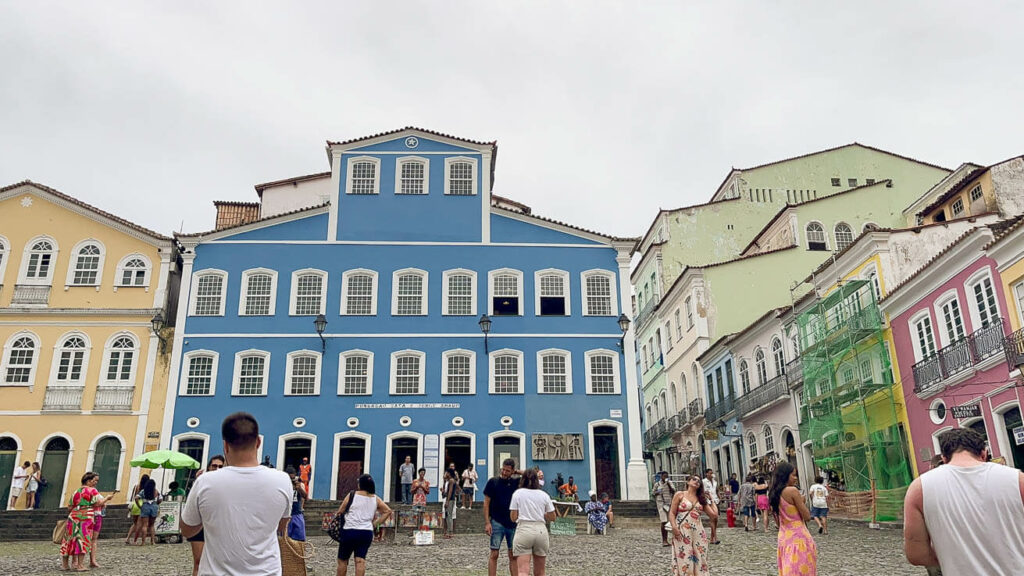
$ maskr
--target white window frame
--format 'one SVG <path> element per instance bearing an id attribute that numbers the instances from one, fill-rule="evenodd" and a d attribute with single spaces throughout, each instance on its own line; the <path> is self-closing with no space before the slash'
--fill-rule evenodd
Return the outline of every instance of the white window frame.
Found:
<path id="1" fill-rule="evenodd" d="M 359 349 L 351 349 L 343 352 L 339 354 L 339 358 L 337 384 L 337 396 L 369 396 L 373 394 L 374 353 L 370 351 Z M 353 357 L 362 357 L 367 359 L 367 388 L 366 392 L 361 394 L 347 393 L 344 390 L 345 380 L 345 363 L 347 359 Z"/>
<path id="2" fill-rule="evenodd" d="M 427 271 L 416 268 L 404 268 L 393 272 L 392 276 L 391 295 L 391 316 L 398 316 L 398 293 L 399 277 L 409 274 L 421 276 L 422 282 L 422 291 L 420 311 L 418 314 L 403 314 L 400 316 L 423 316 L 427 315 L 429 310 L 428 299 L 429 275 Z"/>
<path id="3" fill-rule="evenodd" d="M 617 297 L 618 293 L 616 274 L 608 270 L 598 269 L 592 269 L 581 272 L 580 276 L 581 280 L 580 284 L 581 296 L 583 304 L 582 309 L 583 316 L 600 316 L 617 317 L 619 313 Z M 607 315 L 592 314 L 589 309 L 590 305 L 587 293 L 587 286 L 586 281 L 591 276 L 603 276 L 609 280 L 611 307 L 611 313 Z"/>
<path id="4" fill-rule="evenodd" d="M 833 234 L 835 241 L 836 250 L 840 251 L 851 245 L 856 238 L 853 232 L 853 228 L 848 224 L 844 222 L 837 222 L 833 228 Z M 849 238 L 848 242 L 840 242 L 839 235 L 840 231 L 840 227 L 845 227 L 845 231 L 849 233 Z"/>
<path id="5" fill-rule="evenodd" d="M 442 352 L 441 381 L 441 395 L 476 395 L 476 354 L 474 351 L 465 349 L 453 349 Z M 469 374 L 469 392 L 466 394 L 450 392 L 448 386 L 448 377 L 449 373 L 448 360 L 451 356 L 457 355 L 468 356 L 470 369 Z"/>
<path id="6" fill-rule="evenodd" d="M 450 188 L 450 184 L 451 168 L 454 163 L 467 162 L 471 164 L 472 170 L 472 191 L 470 195 L 458 194 L 454 196 L 474 196 L 478 195 L 478 163 L 476 159 L 462 156 L 444 158 L 444 195 L 452 195 Z"/>
<path id="7" fill-rule="evenodd" d="M 378 309 L 378 294 L 379 290 L 378 275 L 376 271 L 363 268 L 345 270 L 342 275 L 340 315 L 345 316 L 376 316 Z M 351 276 L 364 275 L 371 277 L 371 291 L 370 314 L 351 314 L 347 312 L 347 307 L 349 295 L 348 293 Z"/>
<path id="8" fill-rule="evenodd" d="M 59 246 L 55 239 L 47 235 L 41 235 L 31 239 L 25 244 L 17 282 L 19 284 L 42 285 L 52 285 L 54 273 L 59 255 Z M 40 241 L 46 241 L 50 243 L 52 248 L 51 253 L 51 257 L 46 277 L 27 278 L 27 273 L 33 246 Z"/>
<path id="9" fill-rule="evenodd" d="M 683 334 L 683 329 L 681 319 L 681 314 L 678 308 L 674 312 L 674 316 L 676 328 L 676 336 L 677 340 L 682 340 Z"/>
<path id="10" fill-rule="evenodd" d="M 226 271 L 218 269 L 209 268 L 194 272 L 191 285 L 189 303 L 189 315 L 205 317 L 224 316 L 229 279 Z M 201 278 L 208 275 L 221 277 L 222 283 L 222 289 L 219 309 L 217 314 L 209 314 L 197 315 L 196 310 L 199 281 Z"/>
<path id="11" fill-rule="evenodd" d="M 762 433 L 764 439 L 765 445 L 765 454 L 776 452 L 775 445 L 775 439 L 770 427 L 766 424 L 763 428 Z"/>
<path id="12" fill-rule="evenodd" d="M 110 336 L 105 343 L 100 370 L 101 371 L 99 381 L 102 385 L 111 386 L 134 386 L 137 375 L 137 370 L 141 353 L 140 339 L 133 333 L 126 331 L 121 331 Z M 128 381 L 116 380 L 109 380 L 107 376 L 108 375 L 111 356 L 114 350 L 113 344 L 122 338 L 129 338 L 133 343 L 133 354 Z"/>
<path id="13" fill-rule="evenodd" d="M 952 301 L 956 301 L 959 310 L 962 329 L 965 337 L 969 334 L 964 315 L 964 309 L 955 288 L 946 291 L 940 297 L 936 299 L 933 305 L 935 319 L 939 322 L 939 326 L 937 330 L 933 329 L 937 334 L 939 338 L 939 349 L 946 347 L 955 341 L 952 334 L 948 332 L 943 308 Z"/>
<path id="14" fill-rule="evenodd" d="M 328 288 L 328 273 L 323 270 L 312 268 L 307 268 L 298 270 L 292 272 L 291 279 L 289 301 L 289 316 L 315 316 L 315 314 L 298 314 L 296 309 L 298 296 L 297 292 L 299 276 L 312 275 L 320 276 L 322 280 L 322 288 L 318 310 L 318 314 L 325 314 L 326 310 L 326 303 Z"/>
<path id="15" fill-rule="evenodd" d="M 965 207 L 964 202 L 962 197 L 959 197 L 950 204 L 950 209 L 951 217 L 956 218 L 965 212 Z M 956 209 L 957 205 L 959 205 L 959 210 Z"/>
<path id="16" fill-rule="evenodd" d="M 0 235 L 0 286 L 4 285 L 4 277 L 7 267 L 7 265 L 11 257 L 11 246 L 6 237 Z"/>
<path id="17" fill-rule="evenodd" d="M 934 324 L 934 320 L 930 313 L 930 308 L 926 308 L 912 315 L 908 320 L 908 325 L 915 359 L 915 363 L 920 362 L 927 357 L 931 357 L 941 349 L 936 343 Z M 932 342 L 935 347 L 934 353 L 926 355 L 921 346 L 918 335 L 918 324 L 926 318 L 928 319 Z"/>
<path id="18" fill-rule="evenodd" d="M 122 258 L 118 263 L 115 270 L 115 277 L 114 284 L 115 288 L 149 288 L 152 276 L 152 261 L 146 256 L 139 253 L 132 253 Z M 145 265 L 142 284 L 123 284 L 123 275 L 126 269 L 126 264 L 130 261 L 136 259 L 143 261 Z"/>
<path id="19" fill-rule="evenodd" d="M 202 349 L 187 352 L 183 355 L 182 366 L 179 377 L 179 396 L 215 396 L 219 363 L 219 353 L 215 351 L 206 349 Z M 206 394 L 189 394 L 187 390 L 190 365 L 192 359 L 198 356 L 208 356 L 212 357 L 210 391 Z"/>
<path id="20" fill-rule="evenodd" d="M 66 279 L 65 286 L 80 286 L 97 287 L 102 284 L 105 263 L 106 251 L 104 244 L 100 241 L 94 238 L 90 238 L 78 242 L 72 249 L 69 261 Z M 78 263 L 79 251 L 90 245 L 95 245 L 99 251 L 95 282 L 89 283 L 74 283 L 74 277 Z"/>
<path id="21" fill-rule="evenodd" d="M 347 159 L 345 190 L 346 195 L 356 195 L 360 196 L 371 195 L 377 195 L 380 193 L 381 173 L 381 162 L 380 158 L 371 156 L 358 156 Z M 355 164 L 363 162 L 369 162 L 375 165 L 375 174 L 373 191 L 371 194 L 353 193 L 353 173 Z"/>
<path id="22" fill-rule="evenodd" d="M 755 371 L 757 378 L 757 386 L 759 387 L 767 383 L 768 379 L 767 364 L 767 356 L 759 345 L 754 351 L 752 356 L 754 360 L 755 367 Z M 758 355 L 760 353 L 761 357 L 759 362 Z"/>
<path id="23" fill-rule="evenodd" d="M 693 315 L 692 296 L 687 296 L 684 301 L 684 307 L 686 312 L 687 330 L 693 329 L 694 324 Z"/>
<path id="24" fill-rule="evenodd" d="M 819 221 L 815 220 L 807 223 L 804 228 L 805 246 L 810 251 L 810 242 L 811 244 L 809 229 L 812 225 L 816 225 L 820 228 L 823 242 L 825 246 L 825 251 L 830 250 L 828 234 L 825 230 L 823 224 Z"/>
<path id="25" fill-rule="evenodd" d="M 564 316 L 571 316 L 571 289 L 569 272 L 560 269 L 548 268 L 549 269 L 539 270 L 534 273 L 535 312 L 535 316 L 541 316 L 541 277 L 550 275 L 561 277 L 563 284 L 563 297 L 565 301 L 565 312 Z"/>
<path id="26" fill-rule="evenodd" d="M 523 271 L 510 268 L 502 268 L 500 269 L 492 270 L 488 272 L 488 314 L 493 317 L 494 313 L 493 305 L 495 277 L 499 275 L 510 274 L 516 277 L 518 308 L 517 316 L 524 316 L 524 300 L 525 300 Z"/>
<path id="27" fill-rule="evenodd" d="M 238 316 L 271 316 L 275 315 L 276 309 L 277 287 L 278 274 L 277 271 L 265 268 L 252 268 L 242 272 L 239 300 Z M 257 274 L 265 274 L 271 276 L 270 303 L 268 314 L 245 314 L 248 297 L 248 283 L 249 277 Z"/>
<path id="28" fill-rule="evenodd" d="M 0 387 L 27 387 L 32 388 L 35 384 L 35 380 L 41 354 L 41 339 L 34 333 L 26 330 L 22 330 L 15 333 L 10 336 L 4 346 L 2 362 L 0 362 Z M 6 382 L 7 371 L 9 364 L 10 356 L 14 343 L 24 337 L 30 338 L 33 342 L 33 354 L 32 361 L 29 367 L 29 373 L 28 382 L 24 383 L 10 383 Z"/>
<path id="29" fill-rule="evenodd" d="M 404 156 L 396 159 L 395 168 L 395 174 L 394 195 L 408 195 L 413 196 L 429 194 L 429 171 L 430 163 L 428 159 L 420 156 Z M 416 194 L 402 192 L 402 166 L 410 163 L 418 163 L 423 165 L 423 192 Z"/>
<path id="30" fill-rule="evenodd" d="M 968 299 L 968 307 L 972 324 L 971 325 L 971 332 L 979 330 L 982 326 L 980 315 L 974 291 L 975 285 L 979 284 L 987 279 L 992 287 L 995 309 L 995 318 L 1002 318 L 1002 312 L 999 305 L 999 298 L 998 287 L 995 282 L 990 268 L 986 266 L 972 274 L 964 284 L 965 291 Z"/>
<path id="31" fill-rule="evenodd" d="M 477 280 L 477 273 L 471 270 L 459 268 L 457 269 L 451 269 L 443 271 L 442 276 L 442 315 L 453 315 L 449 309 L 449 294 L 450 290 L 449 281 L 451 276 L 466 275 L 470 277 L 471 281 L 471 310 L 468 316 L 475 316 L 477 313 L 477 301 L 478 297 Z"/>
<path id="32" fill-rule="evenodd" d="M 981 184 L 978 184 L 971 188 L 968 194 L 969 203 L 973 204 L 975 202 L 984 198 L 983 190 Z M 977 189 L 978 193 L 978 198 L 974 198 L 974 193 Z"/>
<path id="33" fill-rule="evenodd" d="M 48 386 L 73 386 L 84 387 L 88 377 L 89 363 L 92 347 L 91 339 L 83 332 L 75 330 L 65 333 L 58 337 L 53 347 L 53 351 Z M 82 339 L 85 345 L 83 352 L 82 363 L 79 379 L 59 381 L 57 380 L 59 365 L 63 349 L 63 343 L 69 339 L 78 337 Z"/>
<path id="34" fill-rule="evenodd" d="M 621 395 L 621 381 L 619 363 L 619 354 L 611 349 L 595 349 L 584 352 L 585 366 L 586 393 L 589 395 L 597 395 L 608 396 Z M 611 355 L 613 363 L 614 392 L 610 393 L 601 392 L 601 393 L 594 392 L 593 387 L 591 367 L 591 358 L 597 355 Z"/>
<path id="35" fill-rule="evenodd" d="M 747 436 L 747 443 L 748 453 L 751 462 L 759 457 L 759 448 L 757 440 L 757 436 L 752 432 L 749 432 Z"/>
<path id="36" fill-rule="evenodd" d="M 870 283 L 875 299 L 876 303 L 883 297 L 877 266 L 873 264 L 870 264 L 860 278 Z"/>
<path id="37" fill-rule="evenodd" d="M 390 378 L 389 387 L 389 395 L 397 396 L 425 395 L 426 354 L 421 351 L 409 349 L 391 352 Z M 400 357 L 414 356 L 419 358 L 420 364 L 418 379 L 418 391 L 414 393 L 397 393 L 397 364 Z"/>
<path id="38" fill-rule="evenodd" d="M 235 353 L 233 372 L 231 396 L 235 396 L 252 397 L 267 396 L 268 392 L 271 353 L 263 350 L 252 349 Z M 240 394 L 240 388 L 241 368 L 242 360 L 247 357 L 262 357 L 264 360 L 264 368 L 261 385 L 261 394 Z"/>
<path id="39" fill-rule="evenodd" d="M 554 348 L 550 348 L 536 352 L 537 388 L 537 393 L 553 395 L 569 394 L 573 394 L 572 375 L 572 360 L 571 353 L 567 350 Z M 550 355 L 558 355 L 563 357 L 565 361 L 566 391 L 562 392 L 549 392 L 544 390 L 543 381 L 544 372 L 543 369 L 543 358 Z"/>
<path id="40" fill-rule="evenodd" d="M 776 368 L 776 376 L 780 376 L 784 373 L 786 365 L 786 357 L 783 343 L 779 336 L 774 336 L 770 342 L 769 351 L 773 360 L 773 367 Z M 779 360 L 779 356 L 781 356 L 781 361 Z M 778 346 L 776 349 L 776 343 Z"/>
<path id="41" fill-rule="evenodd" d="M 740 359 L 738 366 L 738 373 L 740 384 L 741 395 L 750 393 L 751 389 L 749 365 L 746 359 Z"/>
<path id="42" fill-rule="evenodd" d="M 522 351 L 506 348 L 489 352 L 489 369 L 488 390 L 489 394 L 500 395 L 521 395 L 525 393 L 524 355 Z M 511 355 L 517 357 L 518 383 L 516 392 L 505 392 L 499 393 L 495 391 L 495 363 L 497 356 Z"/>
<path id="43" fill-rule="evenodd" d="M 1024 325 L 1024 300 L 1024 281 L 1019 281 L 1012 285 L 1017 311 L 1018 317 L 1022 325 Z"/>
<path id="44" fill-rule="evenodd" d="M 664 348 L 665 352 L 671 351 L 673 348 L 673 340 L 672 336 L 671 319 L 665 323 L 665 334 L 664 339 L 665 343 Z"/>
<path id="45" fill-rule="evenodd" d="M 317 351 L 305 349 L 289 352 L 287 355 L 286 371 L 284 385 L 284 396 L 320 396 L 321 384 L 323 378 L 322 363 L 322 354 Z M 311 394 L 299 394 L 293 393 L 291 388 L 293 373 L 293 360 L 298 357 L 314 357 L 316 361 L 316 376 L 314 382 L 314 392 Z"/>

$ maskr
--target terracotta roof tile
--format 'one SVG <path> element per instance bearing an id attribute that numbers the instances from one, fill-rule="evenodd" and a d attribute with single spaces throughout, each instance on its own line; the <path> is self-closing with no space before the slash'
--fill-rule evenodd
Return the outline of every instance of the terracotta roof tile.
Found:
<path id="1" fill-rule="evenodd" d="M 328 202 L 319 205 L 301 208 L 290 211 L 261 218 L 247 222 L 243 222 L 222 228 L 196 233 L 183 234 L 175 233 L 175 238 L 193 238 L 200 239 L 204 236 L 223 232 L 244 226 L 266 222 L 276 219 L 308 211 L 312 211 L 324 208 L 331 204 Z M 234 204 L 229 202 L 228 204 Z"/>
<path id="2" fill-rule="evenodd" d="M 902 155 L 860 143 L 855 141 L 851 143 L 813 152 L 808 153 L 747 168 L 740 169 L 740 171 L 748 171 L 762 168 L 809 157 L 820 154 L 828 153 L 848 147 L 857 146 L 877 152 L 895 157 L 915 163 L 950 172 L 949 168 L 926 162 L 910 157 Z"/>
<path id="3" fill-rule="evenodd" d="M 460 141 L 476 145 L 496 146 L 496 141 L 488 142 L 471 140 L 439 132 L 412 126 L 405 127 L 370 135 L 343 141 L 327 141 L 327 145 L 346 145 L 391 135 L 410 130 L 417 131 L 432 135 Z"/>
<path id="4" fill-rule="evenodd" d="M 100 209 L 50 187 L 29 180 L 25 180 L 20 182 L 0 188 L 0 193 L 2 193 L 16 189 L 23 186 L 29 186 L 48 193 L 93 212 L 129 228 L 150 236 L 156 239 L 170 241 L 171 238 L 117 216 L 113 214 Z"/>
<path id="5" fill-rule="evenodd" d="M 577 226 L 553 219 L 541 216 L 534 213 L 524 213 L 492 205 L 492 210 L 497 210 L 506 212 L 555 224 L 590 234 L 603 237 L 610 241 L 631 242 L 635 242 L 639 240 L 634 237 L 620 237 L 612 236 L 599 232 Z"/>
<path id="6" fill-rule="evenodd" d="M 948 190 L 931 203 L 916 214 L 916 216 L 926 215 L 959 193 L 970 183 L 975 179 L 982 175 L 989 168 L 978 168 L 971 171 Z"/>
<path id="7" fill-rule="evenodd" d="M 300 182 L 328 178 L 333 174 L 328 170 L 327 172 L 323 172 L 274 181 L 255 185 L 254 187 L 261 199 L 262 197 L 262 193 L 267 188 L 287 184 L 296 184 Z"/>

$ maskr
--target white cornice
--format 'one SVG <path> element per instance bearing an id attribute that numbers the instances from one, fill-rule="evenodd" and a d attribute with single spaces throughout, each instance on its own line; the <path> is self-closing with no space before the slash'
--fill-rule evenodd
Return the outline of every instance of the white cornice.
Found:
<path id="1" fill-rule="evenodd" d="M 123 308 L 29 308 L 7 307 L 0 309 L 0 315 L 15 315 L 34 316 L 45 315 L 50 316 L 54 315 L 75 316 L 153 316 L 163 309 L 157 308 L 141 308 L 137 309 Z"/>
<path id="2" fill-rule="evenodd" d="M 425 139 L 469 150 L 474 150 L 480 153 L 491 152 L 494 144 L 476 144 L 415 129 L 405 129 L 398 132 L 383 134 L 374 138 L 361 139 L 346 144 L 334 143 L 328 145 L 328 150 L 345 152 L 385 142 L 401 139 L 413 135 Z M 409 153 L 415 153 L 417 149 L 409 149 Z"/>
<path id="3" fill-rule="evenodd" d="M 996 261 L 999 271 L 1002 272 L 1013 265 L 1024 259 L 1024 226 L 1018 228 L 999 240 L 987 250 L 988 255 Z"/>
<path id="4" fill-rule="evenodd" d="M 57 196 L 45 190 L 29 184 L 25 184 L 17 188 L 0 193 L 0 202 L 27 193 L 39 196 L 51 203 L 81 216 L 91 219 L 117 231 L 136 239 L 159 248 L 170 248 L 173 243 L 172 239 L 156 237 L 112 219 L 106 216 L 79 204 Z"/>
<path id="5" fill-rule="evenodd" d="M 892 318 L 899 316 L 926 296 L 964 270 L 973 262 L 985 254 L 981 249 L 993 239 L 990 228 L 984 227 L 970 232 L 970 236 L 964 239 L 945 254 L 930 262 L 907 282 L 897 288 L 895 293 L 879 302 L 880 309 Z"/>

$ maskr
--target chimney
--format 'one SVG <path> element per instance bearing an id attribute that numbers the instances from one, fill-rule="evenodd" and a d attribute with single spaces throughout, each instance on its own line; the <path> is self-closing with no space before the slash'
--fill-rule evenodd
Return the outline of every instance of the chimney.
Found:
<path id="1" fill-rule="evenodd" d="M 260 219 L 260 204 L 253 202 L 240 202 L 214 201 L 217 212 L 215 229 L 220 230 L 256 221 Z"/>

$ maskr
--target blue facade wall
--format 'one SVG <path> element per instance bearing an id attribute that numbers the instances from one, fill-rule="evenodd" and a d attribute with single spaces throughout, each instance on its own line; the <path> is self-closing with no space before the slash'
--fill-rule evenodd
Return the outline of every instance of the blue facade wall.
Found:
<path id="1" fill-rule="evenodd" d="M 495 215 L 491 216 L 491 241 L 498 243 L 508 243 L 529 242 L 538 243 L 599 245 L 599 243 L 588 239 L 555 230 L 545 229 L 509 217 Z"/>
<path id="2" fill-rule="evenodd" d="M 719 427 L 720 434 L 717 439 L 707 441 L 708 445 L 706 455 L 705 467 L 714 468 L 721 481 L 727 479 L 728 475 L 722 473 L 731 470 L 739 474 L 746 471 L 742 463 L 746 462 L 745 453 L 743 424 L 737 417 L 736 409 L 729 411 L 724 421 L 724 431 Z M 716 358 L 704 368 L 704 384 L 709 406 L 724 401 L 729 397 L 735 406 L 737 381 L 735 371 L 735 366 L 731 353 L 725 353 Z M 730 445 L 734 444 L 739 441 L 738 455 L 732 455 L 732 462 L 730 467 L 726 454 Z M 717 462 L 714 456 L 717 450 L 719 456 Z"/>
<path id="3" fill-rule="evenodd" d="M 274 226 L 227 236 L 224 240 L 260 240 L 311 241 L 321 241 L 326 238 L 329 216 L 325 213 L 304 217 L 288 222 L 284 222 Z"/>

